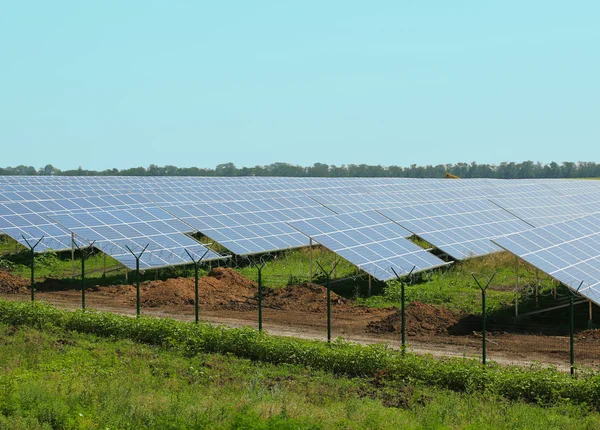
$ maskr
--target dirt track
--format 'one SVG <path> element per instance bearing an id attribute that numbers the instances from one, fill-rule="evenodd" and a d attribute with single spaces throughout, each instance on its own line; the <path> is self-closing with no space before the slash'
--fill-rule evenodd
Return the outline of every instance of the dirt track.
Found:
<path id="1" fill-rule="evenodd" d="M 481 333 L 470 329 L 466 321 L 472 322 L 473 318 L 466 318 L 449 310 L 415 302 L 408 306 L 406 314 L 407 338 L 410 348 L 417 353 L 428 353 L 438 356 L 456 356 L 479 357 L 481 353 Z M 263 326 L 270 334 L 311 339 L 326 339 L 326 289 L 315 284 L 303 284 L 274 290 L 266 289 L 263 296 Z M 201 320 L 232 326 L 256 326 L 258 305 L 256 284 L 232 270 L 218 268 L 199 281 L 199 306 Z M 400 347 L 400 317 L 396 309 L 381 309 L 358 306 L 332 292 L 331 297 L 332 321 L 332 336 L 365 344 L 386 342 L 393 347 Z M 522 365 L 538 362 L 556 365 L 567 370 L 569 361 L 569 343 L 567 337 L 499 332 L 488 333 L 488 360 Z M 194 315 L 194 280 L 189 278 L 176 278 L 165 281 L 146 281 L 141 284 L 141 298 L 142 314 L 192 320 Z M 131 285 L 105 286 L 88 285 L 86 303 L 89 308 L 131 315 L 135 313 L 135 287 Z M 81 290 L 66 288 L 60 281 L 47 280 L 36 285 L 36 299 L 47 301 L 61 308 L 75 309 L 81 306 Z M 595 331 L 579 333 L 576 351 L 576 362 L 599 365 L 600 335 Z M 0 296 L 4 298 L 27 300 L 30 294 L 27 280 L 0 271 Z"/>

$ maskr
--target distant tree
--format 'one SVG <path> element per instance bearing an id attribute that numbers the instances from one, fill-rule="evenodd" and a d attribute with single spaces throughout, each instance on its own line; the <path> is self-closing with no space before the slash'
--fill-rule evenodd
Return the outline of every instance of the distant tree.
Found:
<path id="1" fill-rule="evenodd" d="M 312 167 L 307 168 L 308 174 L 308 176 L 315 177 L 325 177 L 329 176 L 329 167 L 327 164 L 321 163 L 314 163 Z M 331 166 L 334 167 L 335 169 L 335 166 Z"/>
<path id="2" fill-rule="evenodd" d="M 236 171 L 237 171 L 236 167 L 233 163 L 229 162 L 229 163 L 220 164 L 216 166 L 215 172 L 216 176 L 236 176 Z"/>
<path id="3" fill-rule="evenodd" d="M 432 177 L 443 178 L 446 171 L 462 178 L 565 178 L 600 177 L 600 165 L 594 162 L 569 162 L 544 164 L 528 160 L 520 163 L 510 162 L 503 162 L 498 165 L 468 163 L 445 164 L 420 166 L 415 164 L 405 167 L 394 165 L 388 166 L 360 164 L 343 165 L 339 166 L 316 163 L 307 167 L 282 162 L 238 168 L 232 163 L 219 164 L 215 169 L 194 167 L 180 168 L 172 165 L 160 166 L 151 163 L 147 168 L 138 167 L 121 170 L 115 168 L 102 171 L 84 170 L 80 165 L 79 169 L 62 171 L 50 164 L 36 170 L 33 166 L 21 166 L 0 168 L 0 175 L 52 175 L 87 176 L 92 175 L 115 176 L 236 176 L 333 177 L 406 177 L 427 178 Z"/>
<path id="4" fill-rule="evenodd" d="M 41 168 L 38 170 L 38 174 L 46 176 L 58 174 L 60 173 L 60 170 L 56 168 L 51 164 L 47 164 L 45 167 Z"/>

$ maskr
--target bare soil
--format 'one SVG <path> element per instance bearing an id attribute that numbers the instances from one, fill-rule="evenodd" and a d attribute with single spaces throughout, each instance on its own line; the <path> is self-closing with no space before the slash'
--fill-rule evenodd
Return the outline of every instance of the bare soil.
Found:
<path id="1" fill-rule="evenodd" d="M 480 316 L 462 315 L 445 308 L 414 301 L 406 307 L 406 333 L 410 348 L 417 353 L 428 353 L 437 356 L 459 356 L 478 357 L 481 353 L 481 331 Z M 325 339 L 327 300 L 326 289 L 319 285 L 306 283 L 277 289 L 263 289 L 263 326 L 270 334 L 315 339 Z M 215 268 L 206 276 L 199 279 L 199 307 L 202 320 L 232 326 L 257 326 L 258 297 L 257 284 L 228 268 Z M 399 346 L 401 325 L 399 310 L 392 308 L 371 308 L 357 305 L 331 291 L 332 335 L 365 344 L 383 342 L 395 347 Z M 569 337 L 526 333 L 516 330 L 496 330 L 493 325 L 488 332 L 488 360 L 523 365 L 539 362 L 567 369 L 569 362 Z M 144 281 L 140 286 L 142 312 L 147 315 L 193 320 L 195 289 L 194 278 L 173 278 L 165 281 Z M 135 286 L 127 284 L 110 286 L 93 285 L 91 280 L 86 292 L 86 304 L 90 308 L 124 314 L 134 314 L 136 299 Z M 36 299 L 47 301 L 61 308 L 75 309 L 81 306 L 81 290 L 55 278 L 36 283 Z M 600 330 L 587 330 L 577 333 L 576 363 L 590 366 L 600 366 Z M 0 298 L 29 300 L 29 281 L 0 270 Z"/>

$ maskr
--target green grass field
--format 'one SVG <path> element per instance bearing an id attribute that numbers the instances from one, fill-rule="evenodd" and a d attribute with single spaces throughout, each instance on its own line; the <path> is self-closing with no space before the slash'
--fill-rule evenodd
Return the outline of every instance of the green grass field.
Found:
<path id="1" fill-rule="evenodd" d="M 586 406 L 558 405 L 543 407 L 476 393 L 459 393 L 424 386 L 408 381 L 394 381 L 377 378 L 350 378 L 290 365 L 274 365 L 218 354 L 202 354 L 187 356 L 179 352 L 122 340 L 109 339 L 62 330 L 54 327 L 41 330 L 0 324 L 0 368 L 0 428 L 15 429 L 182 429 L 186 428 L 255 429 L 381 428 L 434 429 L 594 429 L 600 427 L 600 416 L 588 410 Z"/>

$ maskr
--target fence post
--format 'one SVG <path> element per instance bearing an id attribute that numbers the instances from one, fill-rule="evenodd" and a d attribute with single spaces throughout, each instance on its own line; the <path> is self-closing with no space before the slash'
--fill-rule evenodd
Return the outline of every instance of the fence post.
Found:
<path id="1" fill-rule="evenodd" d="M 405 354 L 406 348 L 406 332 L 405 309 L 405 283 L 403 279 L 399 276 L 394 268 L 390 267 L 391 270 L 399 281 L 401 285 L 401 350 L 402 354 Z M 417 266 L 413 266 L 412 270 L 404 277 L 409 277 L 413 272 Z"/>
<path id="2" fill-rule="evenodd" d="M 73 250 L 76 246 L 81 254 L 81 283 L 82 305 L 82 310 L 86 309 L 85 295 L 86 291 L 85 284 L 85 261 L 91 254 L 92 247 L 95 241 L 89 244 L 86 248 L 82 249 L 76 243 L 73 234 L 72 239 L 72 244 Z"/>
<path id="3" fill-rule="evenodd" d="M 35 268 L 35 263 L 34 258 L 35 254 L 34 250 L 43 239 L 45 237 L 43 236 L 32 246 L 28 240 L 22 235 L 23 240 L 26 242 L 30 249 L 31 265 L 31 301 L 33 302 L 35 299 L 34 286 L 35 282 L 34 275 Z"/>
<path id="4" fill-rule="evenodd" d="M 262 318 L 262 267 L 259 267 L 258 270 L 258 321 L 259 331 L 262 331 L 262 327 L 263 323 Z"/>
<path id="5" fill-rule="evenodd" d="M 262 332 L 263 328 L 262 301 L 263 297 L 262 269 L 265 267 L 266 263 L 261 257 L 260 265 L 253 261 L 253 265 L 256 267 L 258 276 L 258 328 L 259 332 Z"/>
<path id="6" fill-rule="evenodd" d="M 204 253 L 199 260 L 195 260 L 187 249 L 184 249 L 190 258 L 193 262 L 194 266 L 195 288 L 194 293 L 195 291 L 195 301 L 194 299 L 195 307 L 195 323 L 198 324 L 199 322 L 199 302 L 198 279 L 198 266 L 203 259 L 209 251 L 208 248 Z"/>
<path id="7" fill-rule="evenodd" d="M 338 262 L 337 259 L 332 265 L 331 271 L 326 271 L 318 261 L 316 263 L 324 273 L 326 276 L 326 287 L 327 293 L 326 297 L 327 301 L 327 342 L 330 343 L 331 341 L 331 312 L 330 289 L 330 275 L 334 272 Z"/>
<path id="8" fill-rule="evenodd" d="M 575 356 L 574 327 L 574 294 L 567 288 L 569 292 L 569 298 L 570 320 L 569 326 L 570 328 L 570 374 L 574 376 L 575 368 L 574 370 L 575 364 L 575 359 L 574 354 Z"/>
<path id="9" fill-rule="evenodd" d="M 140 280 L 139 265 L 139 261 L 141 257 L 144 253 L 148 246 L 144 247 L 141 253 L 137 256 L 126 244 L 126 247 L 129 251 L 134 257 L 136 261 L 136 317 L 139 318 L 141 313 L 140 298 Z"/>
<path id="10" fill-rule="evenodd" d="M 567 288 L 569 295 L 570 322 L 569 324 L 570 328 L 570 374 L 574 376 L 575 370 L 575 351 L 574 328 L 575 325 L 574 320 L 574 299 L 575 295 L 579 290 L 583 284 L 582 280 L 575 293 L 571 291 L 571 289 Z"/>
<path id="11" fill-rule="evenodd" d="M 481 291 L 482 297 L 482 363 L 485 367 L 487 360 L 487 318 L 486 297 L 486 293 L 487 289 L 494 278 L 497 272 L 497 270 L 490 278 L 484 288 L 473 274 L 471 274 L 473 278 L 479 287 Z"/>

